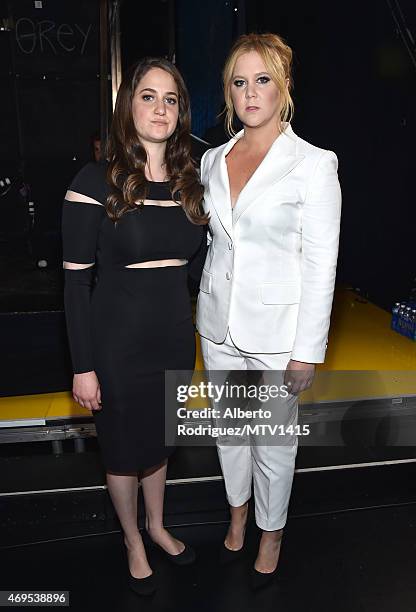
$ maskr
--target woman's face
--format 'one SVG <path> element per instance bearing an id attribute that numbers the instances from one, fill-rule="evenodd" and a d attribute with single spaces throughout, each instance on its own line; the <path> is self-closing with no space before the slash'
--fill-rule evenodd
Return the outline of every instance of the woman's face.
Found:
<path id="1" fill-rule="evenodd" d="M 165 142 L 175 131 L 178 119 L 179 109 L 179 101 L 177 85 L 173 77 L 167 72 L 160 68 L 151 68 L 142 78 L 137 85 L 132 102 L 132 111 L 134 123 L 138 136 L 142 143 L 151 142 L 156 143 Z"/>
<path id="2" fill-rule="evenodd" d="M 235 112 L 242 123 L 248 127 L 260 127 L 273 122 L 278 126 L 280 119 L 280 95 L 278 87 L 272 79 L 260 55 L 254 50 L 243 54 L 237 59 L 233 73 L 231 85 L 231 96 Z"/>

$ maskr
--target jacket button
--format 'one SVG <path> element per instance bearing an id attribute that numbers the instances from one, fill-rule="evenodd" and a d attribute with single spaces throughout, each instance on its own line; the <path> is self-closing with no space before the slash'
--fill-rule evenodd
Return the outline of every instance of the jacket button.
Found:
<path id="1" fill-rule="evenodd" d="M 231 276 L 231 275 L 228 271 L 226 274 L 226 279 L 229 280 L 230 280 Z"/>
<path id="2" fill-rule="evenodd" d="M 229 250 L 232 250 L 233 247 L 232 242 L 229 242 L 228 245 Z"/>

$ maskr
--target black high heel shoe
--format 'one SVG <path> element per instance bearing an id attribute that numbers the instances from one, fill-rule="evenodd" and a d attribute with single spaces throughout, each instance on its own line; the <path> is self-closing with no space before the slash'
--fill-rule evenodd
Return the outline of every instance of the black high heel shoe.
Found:
<path id="1" fill-rule="evenodd" d="M 128 582 L 129 586 L 136 594 L 141 595 L 150 595 L 155 592 L 156 588 L 156 584 L 154 578 L 154 573 L 144 578 L 136 578 L 132 575 L 129 569 Z"/>
<path id="2" fill-rule="evenodd" d="M 128 548 L 127 550 L 128 584 L 131 589 L 138 595 L 149 595 L 153 593 L 156 589 L 156 584 L 153 573 L 143 578 L 137 578 L 132 575 L 130 571 L 129 565 Z M 124 543 L 127 548 L 127 543 L 124 537 Z"/>
<path id="3" fill-rule="evenodd" d="M 180 566 L 184 566 L 192 564 L 196 559 L 196 554 L 193 548 L 189 545 L 185 543 L 185 547 L 183 551 L 178 554 L 171 554 L 167 552 L 164 548 L 153 540 L 152 539 L 146 527 L 146 534 L 151 544 L 161 550 L 169 561 L 175 565 Z"/>
<path id="4" fill-rule="evenodd" d="M 252 566 L 251 573 L 251 586 L 253 590 L 258 590 L 263 588 L 270 584 L 275 578 L 278 574 L 278 564 L 275 569 L 271 572 L 260 572 L 253 567 Z M 282 540 L 283 532 L 282 532 L 279 539 L 280 545 Z M 279 558 L 280 556 L 280 547 L 279 549 Z"/>
<path id="5" fill-rule="evenodd" d="M 253 567 L 251 571 L 251 586 L 253 590 L 258 590 L 263 588 L 270 584 L 274 579 L 277 575 L 278 566 L 273 571 L 268 573 L 260 572 Z"/>

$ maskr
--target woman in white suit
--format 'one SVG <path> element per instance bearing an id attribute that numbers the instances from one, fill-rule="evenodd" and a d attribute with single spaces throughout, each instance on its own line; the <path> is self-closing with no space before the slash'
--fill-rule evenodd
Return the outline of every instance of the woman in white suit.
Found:
<path id="1" fill-rule="evenodd" d="M 231 134 L 234 112 L 243 124 L 243 129 L 226 144 L 206 152 L 201 162 L 201 176 L 205 189 L 205 209 L 210 215 L 208 253 L 202 276 L 198 301 L 197 321 L 205 367 L 208 372 L 224 370 L 260 370 L 264 373 L 282 371 L 282 378 L 290 391 L 285 423 L 297 424 L 297 394 L 311 385 L 316 363 L 324 362 L 335 281 L 340 222 L 341 196 L 337 173 L 337 157 L 333 152 L 316 147 L 297 136 L 291 128 L 290 119 L 293 114 L 291 65 L 292 51 L 279 36 L 272 34 L 251 34 L 239 37 L 227 58 L 223 73 L 228 128 Z M 256 522 L 262 531 L 258 554 L 252 571 L 254 588 L 267 584 L 276 572 L 283 528 L 286 522 L 298 443 L 296 434 L 292 443 L 252 444 L 246 439 L 242 445 L 229 444 L 220 438 L 217 444 L 231 515 L 231 522 L 224 543 L 223 558 L 227 560 L 238 557 L 243 548 L 248 505 L 253 480 Z"/>

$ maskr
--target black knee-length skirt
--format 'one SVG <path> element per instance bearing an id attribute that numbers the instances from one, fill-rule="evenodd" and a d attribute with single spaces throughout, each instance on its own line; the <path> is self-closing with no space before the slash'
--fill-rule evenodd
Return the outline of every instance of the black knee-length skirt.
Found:
<path id="1" fill-rule="evenodd" d="M 101 389 L 102 409 L 93 413 L 103 463 L 107 471 L 131 472 L 157 465 L 173 452 L 174 447 L 165 445 L 165 410 L 176 410 L 176 406 L 165 406 L 165 370 L 193 370 L 195 362 L 195 338 L 190 299 L 187 283 L 187 266 L 173 266 L 157 268 L 118 268 L 100 275 L 93 292 L 91 303 L 91 329 L 95 369 Z"/>

